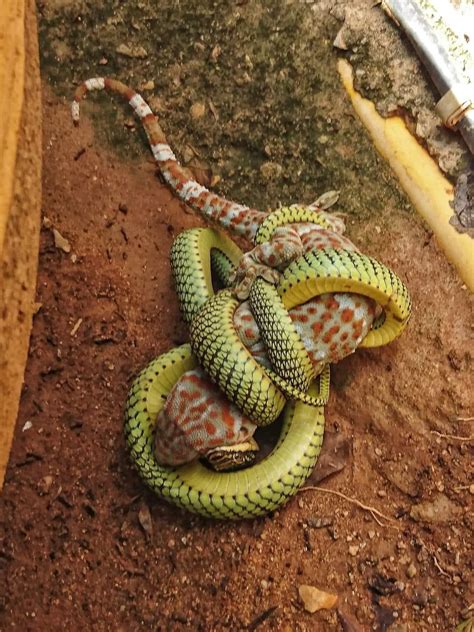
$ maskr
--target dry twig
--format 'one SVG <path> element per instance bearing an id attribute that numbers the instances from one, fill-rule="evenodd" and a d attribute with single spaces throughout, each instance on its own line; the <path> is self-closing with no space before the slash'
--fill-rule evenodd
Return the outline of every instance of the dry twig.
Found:
<path id="1" fill-rule="evenodd" d="M 472 435 L 466 437 L 462 436 L 447 434 L 442 433 L 433 430 L 431 433 L 443 438 L 461 441 L 472 441 L 474 438 L 474 436 Z"/>
<path id="2" fill-rule="evenodd" d="M 385 525 L 376 517 L 378 516 L 389 522 L 395 523 L 394 519 L 387 516 L 382 513 L 375 508 L 364 504 L 360 501 L 352 497 L 347 496 L 344 494 L 338 491 L 320 487 L 318 486 L 306 486 L 308 487 L 303 487 L 298 490 L 299 492 L 308 491 L 319 491 L 325 493 L 336 495 L 370 513 L 376 522 L 382 527 L 389 526 L 392 528 L 399 528 L 389 525 Z"/>

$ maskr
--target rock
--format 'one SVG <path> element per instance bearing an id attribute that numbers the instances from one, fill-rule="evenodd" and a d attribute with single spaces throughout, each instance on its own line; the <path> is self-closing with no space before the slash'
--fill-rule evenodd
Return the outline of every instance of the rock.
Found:
<path id="1" fill-rule="evenodd" d="M 357 545 L 353 545 L 349 547 L 348 551 L 350 556 L 354 557 L 356 556 L 359 550 L 359 546 Z"/>
<path id="2" fill-rule="evenodd" d="M 142 85 L 142 90 L 147 91 L 153 90 L 155 86 L 155 84 L 153 80 L 150 80 L 148 81 Z"/>
<path id="3" fill-rule="evenodd" d="M 412 578 L 416 576 L 417 572 L 417 570 L 414 564 L 412 563 L 411 563 L 406 570 L 406 573 L 407 577 L 411 579 Z"/>
<path id="4" fill-rule="evenodd" d="M 192 105 L 190 109 L 190 113 L 191 117 L 195 120 L 202 118 L 204 116 L 206 109 L 205 105 L 201 102 L 197 102 Z"/>
<path id="5" fill-rule="evenodd" d="M 324 528 L 333 525 L 333 519 L 328 517 L 323 516 L 319 517 L 311 517 L 306 520 L 307 526 L 310 528 L 316 528 L 314 529 Z"/>
<path id="6" fill-rule="evenodd" d="M 141 526 L 147 537 L 147 538 L 151 539 L 153 534 L 153 525 L 150 510 L 148 506 L 144 503 L 142 503 L 139 510 L 138 515 L 138 519 Z"/>
<path id="7" fill-rule="evenodd" d="M 413 498 L 417 496 L 419 492 L 419 485 L 417 479 L 416 463 L 411 464 L 403 461 L 387 461 L 381 464 L 381 470 L 386 479 L 392 483 L 401 492 Z"/>
<path id="8" fill-rule="evenodd" d="M 388 596 L 400 592 L 400 588 L 398 583 L 395 577 L 388 577 L 384 575 L 380 574 L 376 574 L 372 577 L 368 579 L 368 584 L 371 590 L 378 595 L 383 596 Z"/>
<path id="9" fill-rule="evenodd" d="M 220 46 L 219 45 L 215 45 L 212 50 L 210 55 L 210 59 L 212 62 L 216 62 L 221 54 L 222 50 Z"/>
<path id="10" fill-rule="evenodd" d="M 391 557 L 394 553 L 393 544 L 390 540 L 384 538 L 380 538 L 382 539 L 376 541 L 372 544 L 373 548 L 374 555 L 380 560 L 386 559 Z"/>
<path id="11" fill-rule="evenodd" d="M 49 475 L 46 475 L 39 481 L 38 486 L 38 491 L 40 495 L 44 495 L 48 494 L 51 488 L 53 481 L 53 477 Z"/>
<path id="12" fill-rule="evenodd" d="M 338 32 L 333 42 L 333 46 L 341 50 L 346 51 L 348 50 L 348 46 L 345 41 L 344 34 L 344 27 L 342 27 Z"/>
<path id="13" fill-rule="evenodd" d="M 260 167 L 260 172 L 263 178 L 268 181 L 275 180 L 281 177 L 283 171 L 283 167 L 279 163 L 268 161 L 263 163 Z"/>
<path id="14" fill-rule="evenodd" d="M 141 46 L 134 47 L 130 47 L 125 44 L 121 44 L 116 48 L 116 52 L 121 55 L 131 58 L 136 58 L 143 59 L 147 57 L 148 55 L 147 51 Z"/>
<path id="15" fill-rule="evenodd" d="M 62 250 L 66 253 L 69 253 L 71 250 L 71 246 L 68 240 L 61 235 L 57 229 L 53 228 L 53 234 L 55 247 Z"/>
<path id="16" fill-rule="evenodd" d="M 328 609 L 333 608 L 336 604 L 338 599 L 337 595 L 322 591 L 315 587 L 310 585 L 300 585 L 298 590 L 300 598 L 303 603 L 305 610 L 311 613 L 313 613 L 322 609 Z"/>
<path id="17" fill-rule="evenodd" d="M 458 518 L 461 513 L 461 509 L 445 495 L 440 493 L 431 501 L 422 502 L 413 506 L 410 511 L 410 517 L 416 521 L 421 521 L 438 524 L 451 522 Z"/>

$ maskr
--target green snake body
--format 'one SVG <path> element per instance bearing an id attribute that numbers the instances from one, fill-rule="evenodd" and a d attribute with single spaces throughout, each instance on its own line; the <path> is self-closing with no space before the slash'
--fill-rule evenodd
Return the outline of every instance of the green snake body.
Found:
<path id="1" fill-rule="evenodd" d="M 307 479 L 317 459 L 322 443 L 324 424 L 323 402 L 327 401 L 328 375 L 322 376 L 320 390 L 312 383 L 307 398 L 313 405 L 300 401 L 286 402 L 285 396 L 293 387 L 258 364 L 241 342 L 233 324 L 233 314 L 238 302 L 227 289 L 214 294 L 212 275 L 216 274 L 224 284 L 241 253 L 230 239 L 214 229 L 192 229 L 181 234 L 172 247 L 172 264 L 184 317 L 190 323 L 191 343 L 165 353 L 149 364 L 136 379 L 131 388 L 126 410 L 125 432 L 132 459 L 146 484 L 163 497 L 188 510 L 206 516 L 225 519 L 248 518 L 268 513 L 285 503 Z M 283 422 L 280 437 L 273 451 L 258 464 L 239 472 L 219 473 L 211 471 L 198 462 L 174 468 L 157 464 L 153 450 L 156 418 L 173 386 L 183 373 L 195 367 L 198 362 L 250 419 L 261 425 L 272 423 L 283 410 Z M 364 341 L 364 346 L 376 346 L 396 337 L 403 329 L 409 316 L 411 305 L 405 286 L 396 276 L 376 260 L 358 253 L 329 249 L 309 252 L 286 268 L 276 289 L 269 289 L 267 282 L 256 281 L 253 300 L 262 312 L 266 341 L 278 357 L 278 348 L 283 320 L 278 317 L 278 310 L 300 304 L 319 294 L 330 292 L 355 292 L 372 298 L 383 306 L 383 316 Z M 283 326 L 284 347 L 291 351 L 293 332 Z M 276 292 L 280 298 L 275 317 L 264 313 L 271 308 Z M 299 381 L 294 388 L 296 398 L 303 385 Z M 217 252 L 224 256 L 212 258 Z"/>
<path id="2" fill-rule="evenodd" d="M 181 507 L 204 516 L 223 519 L 250 518 L 266 514 L 284 504 L 306 480 L 315 465 L 322 444 L 324 429 L 323 407 L 315 408 L 300 402 L 291 402 L 285 407 L 281 432 L 278 442 L 269 456 L 247 470 L 225 473 L 212 472 L 198 462 L 174 468 L 158 465 L 153 450 L 154 422 L 170 390 L 182 374 L 196 366 L 197 361 L 188 344 L 164 354 L 152 362 L 141 372 L 132 385 L 127 403 L 125 427 L 125 434 L 132 458 L 143 480 L 152 490 Z M 316 386 L 311 386 L 310 393 L 317 395 Z"/>

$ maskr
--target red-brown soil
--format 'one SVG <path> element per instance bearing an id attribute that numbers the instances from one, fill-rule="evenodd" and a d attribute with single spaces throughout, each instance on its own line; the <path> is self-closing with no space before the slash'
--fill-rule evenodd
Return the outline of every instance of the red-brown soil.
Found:
<path id="1" fill-rule="evenodd" d="M 327 442 L 323 448 L 324 459 L 331 462 L 331 446 L 341 447 L 343 469 L 319 484 L 380 510 L 387 518 L 378 517 L 339 496 L 317 491 L 302 492 L 279 511 L 265 519 L 236 523 L 211 522 L 180 511 L 147 492 L 129 463 L 122 434 L 123 408 L 132 377 L 149 359 L 186 339 L 170 275 L 169 250 L 175 234 L 202 221 L 173 198 L 169 190 L 156 178 L 152 163 L 128 164 L 98 146 L 86 116 L 79 129 L 73 130 L 65 102 L 47 93 L 44 108 L 44 214 L 73 247 L 70 255 L 55 247 L 51 227 L 42 229 L 37 299 L 41 306 L 35 318 L 21 407 L 5 485 L 0 501 L 0 630 L 72 630 L 210 630 L 452 630 L 472 598 L 472 491 L 470 443 L 462 438 L 472 435 L 472 386 L 472 298 L 438 248 L 433 236 L 413 214 L 396 212 L 391 202 L 377 221 L 349 223 L 349 237 L 397 271 L 410 288 L 414 305 L 413 318 L 402 337 L 386 348 L 358 352 L 334 368 L 332 394 L 327 410 Z M 339 595 L 339 610 L 347 620 L 342 629 L 336 610 L 307 614 L 297 596 L 300 584 L 310 584 Z M 150 509 L 153 534 L 144 532 L 137 515 Z"/>

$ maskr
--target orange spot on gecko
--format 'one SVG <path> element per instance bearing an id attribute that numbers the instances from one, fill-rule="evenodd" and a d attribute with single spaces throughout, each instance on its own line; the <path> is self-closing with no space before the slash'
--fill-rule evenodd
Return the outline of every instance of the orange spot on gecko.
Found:
<path id="1" fill-rule="evenodd" d="M 328 343 L 329 343 L 336 333 L 338 333 L 340 328 L 338 325 L 334 325 L 336 326 L 331 327 L 324 336 L 323 338 L 323 342 Z"/>
<path id="2" fill-rule="evenodd" d="M 235 421 L 228 407 L 224 406 L 222 410 L 222 417 L 224 422 L 227 427 L 233 429 L 235 425 Z"/>
<path id="3" fill-rule="evenodd" d="M 334 297 L 330 297 L 325 303 L 327 309 L 336 309 L 339 307 L 339 303 Z"/>
<path id="4" fill-rule="evenodd" d="M 354 312 L 352 309 L 346 308 L 342 311 L 341 316 L 341 320 L 346 323 L 350 322 L 353 318 L 354 316 Z"/>
<path id="5" fill-rule="evenodd" d="M 296 314 L 294 318 L 294 320 L 295 320 L 302 323 L 307 323 L 308 321 L 309 320 L 307 315 L 305 314 Z"/>
<path id="6" fill-rule="evenodd" d="M 204 427 L 207 433 L 212 436 L 213 435 L 216 433 L 216 426 L 211 422 L 206 421 L 204 424 Z"/>
<path id="7" fill-rule="evenodd" d="M 203 414 L 207 411 L 207 407 L 205 403 L 203 403 L 193 406 L 192 411 L 193 414 L 195 415 L 199 415 Z"/>
<path id="8" fill-rule="evenodd" d="M 315 334 L 319 334 L 321 331 L 323 327 L 322 323 L 320 322 L 316 322 L 312 325 L 312 329 Z"/>

